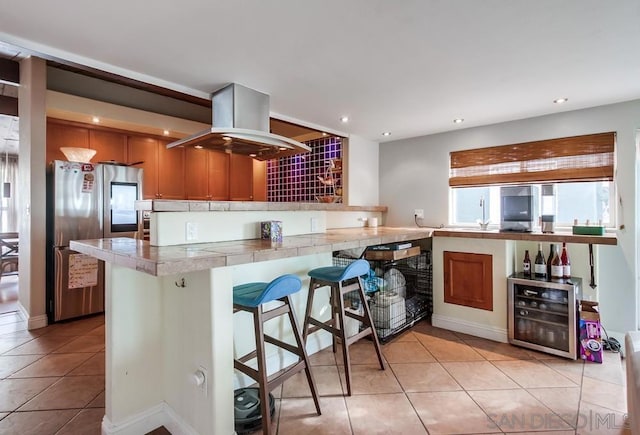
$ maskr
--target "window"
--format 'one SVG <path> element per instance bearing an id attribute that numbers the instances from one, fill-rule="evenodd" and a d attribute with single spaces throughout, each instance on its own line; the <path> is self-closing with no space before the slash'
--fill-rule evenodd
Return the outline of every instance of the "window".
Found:
<path id="1" fill-rule="evenodd" d="M 586 135 L 459 151 L 450 153 L 450 173 L 449 184 L 452 188 L 450 200 L 450 223 L 468 225 L 483 220 L 481 202 L 485 204 L 485 220 L 489 219 L 492 224 L 500 224 L 500 185 L 524 184 L 537 186 L 537 205 L 542 204 L 540 184 L 555 184 L 555 222 L 557 226 L 571 226 L 576 218 L 580 224 L 588 220 L 592 223 L 599 223 L 612 228 L 615 222 L 613 214 L 615 204 L 613 182 L 615 154 L 615 132 Z M 539 209 L 534 211 L 534 216 L 541 215 Z"/>
<path id="2" fill-rule="evenodd" d="M 590 182 L 556 183 L 556 226 L 572 226 L 575 218 L 582 224 L 588 219 L 591 223 L 597 223 L 601 221 L 604 226 L 613 227 L 615 222 L 614 215 L 613 183 L 606 181 L 601 182 Z M 451 189 L 451 197 L 450 224 L 457 225 L 474 225 L 482 219 L 482 210 L 479 199 L 484 198 L 485 204 L 486 216 L 494 226 L 500 223 L 500 186 L 483 186 Z M 541 188 L 538 184 L 537 193 L 541 195 Z M 538 197 L 537 203 L 541 204 L 542 199 Z M 535 214 L 540 215 L 539 210 Z"/>

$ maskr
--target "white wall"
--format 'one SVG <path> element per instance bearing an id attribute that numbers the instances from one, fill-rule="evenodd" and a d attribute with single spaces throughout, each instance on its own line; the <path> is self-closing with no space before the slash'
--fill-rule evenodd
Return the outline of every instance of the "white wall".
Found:
<path id="1" fill-rule="evenodd" d="M 616 149 L 617 167 L 616 176 L 617 188 L 623 207 L 618 206 L 618 224 L 624 223 L 624 229 L 617 232 L 618 246 L 599 246 L 599 290 L 602 318 L 608 332 L 622 332 L 637 328 L 637 277 L 638 273 L 637 250 L 637 165 L 636 132 L 640 125 L 640 99 L 629 102 L 527 119 L 380 144 L 380 203 L 388 206 L 387 225 L 413 225 L 413 208 L 425 209 L 425 223 L 435 225 L 448 223 L 448 185 L 449 155 L 451 151 L 610 131 L 617 131 L 617 145 Z"/>
<path id="2" fill-rule="evenodd" d="M 378 183 L 379 165 L 379 144 L 351 134 L 348 139 L 348 145 L 345 151 L 347 163 L 346 173 L 347 177 L 347 205 L 379 205 L 379 187 Z"/>

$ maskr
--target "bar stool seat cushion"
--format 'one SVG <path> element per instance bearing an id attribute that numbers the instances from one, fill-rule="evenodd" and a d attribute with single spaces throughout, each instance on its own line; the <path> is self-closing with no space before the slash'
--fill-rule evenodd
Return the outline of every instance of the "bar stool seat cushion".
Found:
<path id="1" fill-rule="evenodd" d="M 255 282 L 238 285 L 233 287 L 233 303 L 237 305 L 248 307 L 257 307 L 262 304 L 287 296 L 300 290 L 302 284 L 300 279 L 296 276 L 291 274 L 287 274 L 279 277 L 268 283 L 264 282 Z"/>
<path id="2" fill-rule="evenodd" d="M 365 260 L 359 259 L 345 267 L 336 266 L 322 267 L 314 269 L 308 272 L 309 276 L 318 280 L 335 283 L 354 278 L 368 274 L 370 268 L 369 263 Z"/>

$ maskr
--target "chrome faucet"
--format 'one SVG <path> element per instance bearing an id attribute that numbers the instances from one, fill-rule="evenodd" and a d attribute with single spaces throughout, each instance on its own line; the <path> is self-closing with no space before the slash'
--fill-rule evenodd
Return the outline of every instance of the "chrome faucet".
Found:
<path id="1" fill-rule="evenodd" d="M 482 209 L 482 220 L 478 222 L 482 230 L 483 229 L 487 229 L 489 222 L 486 218 L 486 212 L 485 205 L 486 207 L 485 201 L 483 196 L 481 196 L 480 201 L 480 206 Z"/>

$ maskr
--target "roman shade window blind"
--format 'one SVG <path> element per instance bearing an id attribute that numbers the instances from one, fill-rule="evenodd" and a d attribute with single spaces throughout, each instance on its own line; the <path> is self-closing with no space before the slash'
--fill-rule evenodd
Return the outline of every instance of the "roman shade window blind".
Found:
<path id="1" fill-rule="evenodd" d="M 464 187 L 521 183 L 603 181 L 613 181 L 614 173 L 614 160 L 615 132 L 602 133 L 483 148 L 460 151 L 450 153 L 450 171 L 449 186 L 454 187 Z"/>

